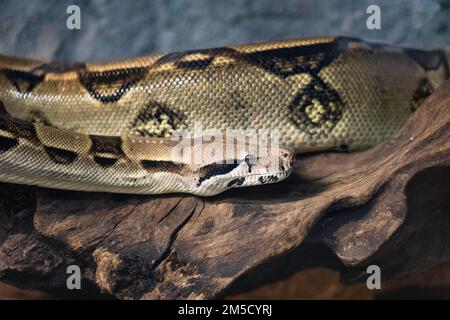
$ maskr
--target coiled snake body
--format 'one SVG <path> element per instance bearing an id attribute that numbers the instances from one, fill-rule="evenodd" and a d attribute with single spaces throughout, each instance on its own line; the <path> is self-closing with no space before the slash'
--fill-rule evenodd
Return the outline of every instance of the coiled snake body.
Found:
<path id="1" fill-rule="evenodd" d="M 443 50 L 424 51 L 366 42 L 357 39 L 323 37 L 165 54 L 109 63 L 56 64 L 6 57 L 0 57 L 0 181 L 76 190 L 133 193 L 151 193 L 185 192 L 201 195 L 212 195 L 233 187 L 276 182 L 288 176 L 292 167 L 293 149 L 297 152 L 324 150 L 356 150 L 372 146 L 392 136 L 426 97 L 449 76 L 449 53 Z M 217 153 L 206 156 L 203 163 L 173 162 L 171 156 L 175 144 L 170 138 L 177 129 L 192 131 L 197 121 L 206 129 L 265 129 L 279 132 L 280 144 L 289 148 L 267 146 L 250 154 L 245 151 Z M 249 157 L 256 159 L 275 159 L 276 165 L 248 162 Z"/>

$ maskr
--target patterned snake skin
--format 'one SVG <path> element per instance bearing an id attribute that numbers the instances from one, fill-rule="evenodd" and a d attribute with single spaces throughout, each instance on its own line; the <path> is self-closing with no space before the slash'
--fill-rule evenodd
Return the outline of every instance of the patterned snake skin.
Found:
<path id="1" fill-rule="evenodd" d="M 449 76 L 449 52 L 443 50 L 425 51 L 367 42 L 358 39 L 324 37 L 172 53 L 109 63 L 56 64 L 0 56 L 0 181 L 76 190 L 151 194 L 175 192 L 184 192 L 202 195 L 213 195 L 230 188 L 275 182 L 286 178 L 292 170 L 293 152 L 306 152 L 322 150 L 356 150 L 370 147 L 392 136 L 426 97 Z M 211 154 L 200 164 L 172 162 L 171 157 L 175 144 L 169 139 L 175 130 L 184 129 L 191 132 L 197 122 L 205 129 L 259 129 L 276 130 L 284 147 L 268 146 L 251 154 L 246 152 Z M 272 166 L 269 161 L 249 163 L 249 159 L 276 160 Z"/>

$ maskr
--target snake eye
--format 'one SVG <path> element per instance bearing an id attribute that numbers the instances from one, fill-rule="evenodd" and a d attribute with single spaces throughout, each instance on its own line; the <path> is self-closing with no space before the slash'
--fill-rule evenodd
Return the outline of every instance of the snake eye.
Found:
<path id="1" fill-rule="evenodd" d="M 247 155 L 244 160 L 248 166 L 249 173 L 253 172 L 252 171 L 252 167 L 255 163 L 256 164 L 257 159 L 258 158 L 252 155 Z"/>
<path id="2" fill-rule="evenodd" d="M 244 160 L 249 166 L 252 165 L 256 164 L 257 157 L 256 157 L 252 155 L 247 155 Z"/>

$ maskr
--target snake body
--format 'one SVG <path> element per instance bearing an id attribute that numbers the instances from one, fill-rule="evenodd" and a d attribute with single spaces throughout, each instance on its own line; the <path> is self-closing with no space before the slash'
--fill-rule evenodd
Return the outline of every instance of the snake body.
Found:
<path id="1" fill-rule="evenodd" d="M 404 48 L 343 37 L 321 37 L 171 53 L 106 63 L 59 64 L 0 56 L 0 181 L 76 190 L 133 193 L 157 193 L 184 192 L 202 195 L 212 195 L 233 187 L 254 185 L 279 181 L 288 176 L 292 168 L 293 152 L 306 152 L 324 150 L 358 150 L 372 146 L 392 136 L 428 95 L 441 85 L 449 75 L 449 52 L 444 50 L 428 51 Z M 216 153 L 206 156 L 202 163 L 194 164 L 188 162 L 174 163 L 171 157 L 176 144 L 169 138 L 178 130 L 182 129 L 194 135 L 197 122 L 205 129 L 264 129 L 277 132 L 283 147 L 268 145 L 249 154 L 250 143 L 245 143 L 244 151 Z M 276 165 L 249 163 L 248 158 L 276 160 Z"/>

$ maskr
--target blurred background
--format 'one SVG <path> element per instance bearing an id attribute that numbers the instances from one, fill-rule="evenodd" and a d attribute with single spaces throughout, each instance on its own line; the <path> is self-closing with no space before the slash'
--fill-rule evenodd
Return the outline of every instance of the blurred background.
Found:
<path id="1" fill-rule="evenodd" d="M 388 0 L 384 1 L 368 0 L 156 0 L 136 0 L 132 1 L 110 0 L 69 0 L 0 0 L 0 54 L 61 61 L 76 61 L 124 58 L 155 53 L 200 48 L 309 36 L 328 35 L 343 35 L 375 39 L 401 45 L 424 48 L 442 47 L 450 44 L 450 0 Z M 383 284 L 383 291 L 371 292 L 362 284 L 346 286 L 340 283 L 338 273 L 327 269 L 316 268 L 297 273 L 280 282 L 269 284 L 246 293 L 231 296 L 227 298 L 283 298 L 287 299 L 304 298 L 402 298 L 421 297 L 450 298 L 450 266 L 439 266 L 405 278 Z M 0 298 L 49 298 L 45 293 L 26 291 L 0 284 Z M 78 5 L 81 11 L 81 30 L 70 30 L 66 27 L 67 7 L 73 4 Z M 366 25 L 368 5 L 378 5 L 381 10 L 381 30 L 369 30 Z"/>
<path id="2" fill-rule="evenodd" d="M 346 35 L 377 39 L 397 44 L 421 47 L 438 47 L 450 44 L 450 0 L 398 0 L 394 1 L 358 0 L 151 0 L 122 1 L 118 0 L 32 0 L 0 0 L 0 53 L 28 57 L 74 61 L 98 59 L 114 59 L 154 53 L 262 41 L 266 41 L 305 36 L 330 35 Z M 68 30 L 66 26 L 67 6 L 77 4 L 81 10 L 81 30 Z M 366 9 L 371 4 L 377 4 L 381 10 L 381 30 L 369 30 L 366 25 L 367 16 Z"/>

